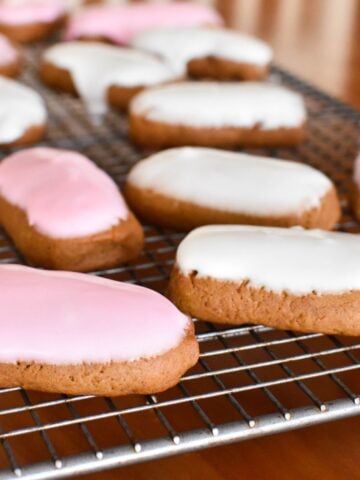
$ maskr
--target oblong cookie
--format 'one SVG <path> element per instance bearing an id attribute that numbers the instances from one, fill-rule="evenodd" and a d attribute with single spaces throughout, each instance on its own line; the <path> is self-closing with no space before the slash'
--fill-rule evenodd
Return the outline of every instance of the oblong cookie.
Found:
<path id="1" fill-rule="evenodd" d="M 197 147 L 182 147 L 160 152 L 136 164 L 129 173 L 124 189 L 125 197 L 133 210 L 150 223 L 172 228 L 190 230 L 198 226 L 219 223 L 233 223 L 290 227 L 296 225 L 311 228 L 331 229 L 340 218 L 340 207 L 335 188 L 331 180 L 319 171 L 307 165 L 283 160 L 279 160 L 251 155 Z"/>
<path id="2" fill-rule="evenodd" d="M 46 128 L 47 114 L 45 105 L 41 96 L 34 90 L 16 81 L 4 77 L 0 77 L 0 146 L 8 146 L 21 145 L 38 141 L 43 137 Z"/>
<path id="3" fill-rule="evenodd" d="M 0 354 L 0 387 L 20 386 L 29 389 L 70 394 L 88 394 L 114 396 L 134 393 L 141 394 L 157 393 L 175 385 L 183 373 L 195 364 L 198 358 L 198 347 L 191 320 L 180 312 L 164 297 L 154 291 L 141 287 L 83 274 L 44 271 L 20 266 L 0 266 L 0 294 L 3 312 L 0 322 L 0 336 L 2 343 Z"/>
<path id="4" fill-rule="evenodd" d="M 27 2 L 15 2 L 12 0 L 2 0 L 0 7 L 0 31 L 5 34 L 10 38 L 18 42 L 27 43 L 43 39 L 50 35 L 53 31 L 61 25 L 65 17 L 66 11 L 62 0 L 27 0 Z"/>
<path id="5" fill-rule="evenodd" d="M 143 245 L 143 232 L 141 226 L 130 211 L 113 180 L 88 159 L 76 152 L 46 148 L 35 148 L 14 153 L 0 163 L 0 222 L 11 237 L 18 248 L 30 264 L 52 269 L 86 271 L 108 268 L 137 257 L 141 252 Z"/>
<path id="6" fill-rule="evenodd" d="M 222 80 L 261 80 L 267 76 L 272 58 L 272 50 L 266 43 L 253 37 L 229 29 L 205 27 L 164 27 L 144 31 L 135 36 L 130 43 L 133 47 L 158 55 L 172 65 L 179 75 L 183 75 L 187 73 L 191 76 L 203 78 L 210 78 Z"/>
<path id="7" fill-rule="evenodd" d="M 41 76 L 44 82 L 50 86 L 74 94 L 78 94 L 84 101 L 90 113 L 95 115 L 105 113 L 107 106 L 107 102 L 116 107 L 126 109 L 131 98 L 145 87 L 167 82 L 178 78 L 170 66 L 160 59 L 148 53 L 126 48 L 121 48 L 110 45 L 93 42 L 70 42 L 53 45 L 44 52 L 40 69 Z"/>
<path id="8" fill-rule="evenodd" d="M 317 230 L 304 230 L 299 227 L 290 229 L 243 226 L 210 226 L 197 229 L 190 233 L 180 245 L 177 252 L 176 265 L 172 273 L 169 288 L 169 296 L 182 311 L 200 319 L 224 324 L 262 324 L 281 329 L 349 335 L 360 335 L 360 246 L 359 235 Z"/>
<path id="9" fill-rule="evenodd" d="M 123 5 L 105 5 L 83 9 L 72 16 L 69 20 L 65 34 L 66 40 L 85 39 L 102 39 L 115 44 L 126 45 L 138 33 L 149 28 L 161 26 L 190 25 L 210 25 L 217 26 L 223 23 L 221 16 L 209 6 L 188 2 L 178 1 L 170 3 L 134 3 Z"/>
<path id="10" fill-rule="evenodd" d="M 162 148 L 174 146 L 193 145 L 229 148 L 240 146 L 256 146 L 295 145 L 304 139 L 304 128 L 306 120 L 306 112 L 302 96 L 283 87 L 268 83 L 253 82 L 231 83 L 203 82 L 183 82 L 151 88 L 137 95 L 130 104 L 130 136 L 135 143 L 145 147 Z"/>
<path id="11" fill-rule="evenodd" d="M 5 35 L 0 34 L 0 75 L 11 77 L 15 77 L 19 74 L 21 66 L 21 58 L 19 50 Z"/>

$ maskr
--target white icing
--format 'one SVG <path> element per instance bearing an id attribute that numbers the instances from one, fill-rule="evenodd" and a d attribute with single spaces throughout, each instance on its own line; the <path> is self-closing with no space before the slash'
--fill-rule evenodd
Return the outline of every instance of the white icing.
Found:
<path id="1" fill-rule="evenodd" d="M 172 149 L 155 154 L 135 165 L 128 177 L 128 182 L 139 188 L 150 189 L 169 197 L 206 207 L 227 211 L 261 215 L 281 215 L 292 214 L 297 215 L 312 208 L 319 206 L 322 198 L 332 187 L 331 181 L 322 173 L 309 166 L 299 163 L 213 149 L 184 147 Z"/>
<path id="2" fill-rule="evenodd" d="M 137 95 L 131 104 L 131 112 L 135 114 L 154 121 L 198 127 L 228 127 L 251 128 L 257 126 L 262 130 L 282 128 L 300 127 L 306 119 L 306 111 L 302 97 L 298 94 L 280 86 L 268 83 L 252 82 L 230 83 L 208 82 L 183 82 L 149 89 Z"/>
<path id="3" fill-rule="evenodd" d="M 131 44 L 135 47 L 158 55 L 165 59 L 172 65 L 178 74 L 182 74 L 186 73 L 186 67 L 188 62 L 193 59 L 211 56 L 225 59 L 227 60 L 260 66 L 264 66 L 270 63 L 272 59 L 272 50 L 267 44 L 253 37 L 237 32 L 225 29 L 218 29 L 206 27 L 167 27 L 143 31 L 132 40 Z"/>
<path id="4" fill-rule="evenodd" d="M 246 226 L 209 226 L 196 229 L 187 236 L 179 246 L 177 254 L 177 264 L 184 275 L 196 270 L 201 277 L 210 277 L 222 281 L 249 281 L 251 286 L 278 292 L 286 291 L 297 295 L 308 294 L 314 291 L 320 294 L 333 294 L 360 290 L 360 235 L 316 230 L 305 230 L 299 227 L 289 229 Z"/>
<path id="5" fill-rule="evenodd" d="M 354 169 L 354 173 L 353 177 L 354 181 L 359 189 L 360 189 L 360 153 L 359 153 L 355 161 Z"/>
<path id="6" fill-rule="evenodd" d="M 115 85 L 126 87 L 139 87 L 157 84 L 176 78 L 171 68 L 161 60 L 147 53 L 131 49 L 93 42 L 69 42 L 61 43 L 49 48 L 44 55 L 45 61 L 70 72 L 78 93 L 84 101 L 89 111 L 94 115 L 101 115 L 105 113 L 107 108 L 106 99 L 106 94 L 109 87 Z"/>
<path id="7" fill-rule="evenodd" d="M 29 128 L 45 124 L 47 119 L 47 115 L 44 102 L 39 94 L 30 88 L 13 80 L 2 77 L 0 77 L 0 144 L 5 144 L 13 142 L 21 138 Z"/>

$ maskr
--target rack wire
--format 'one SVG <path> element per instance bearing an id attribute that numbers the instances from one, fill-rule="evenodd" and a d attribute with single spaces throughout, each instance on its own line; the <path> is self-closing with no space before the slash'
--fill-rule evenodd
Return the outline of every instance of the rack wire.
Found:
<path id="1" fill-rule="evenodd" d="M 69 396 L 29 392 L 19 388 L 0 389 L 0 479 L 24 478 L 28 480 L 63 478 L 135 463 L 306 426 L 360 414 L 359 374 L 360 364 L 360 339 L 278 331 L 262 326 L 247 326 L 224 328 L 196 321 L 197 337 L 200 343 L 201 355 L 199 363 L 183 377 L 179 385 L 162 394 L 109 399 L 89 396 Z M 341 196 L 344 214 L 338 229 L 359 233 L 359 225 L 352 217 L 346 201 L 353 161 L 358 148 L 360 113 L 345 105 L 279 68 L 273 68 L 272 80 L 291 87 L 304 95 L 310 115 L 307 141 L 296 149 L 250 150 L 259 153 L 306 162 L 322 170 L 336 182 Z M 126 117 L 111 111 L 102 124 L 95 127 L 88 118 L 80 101 L 65 95 L 55 93 L 42 86 L 37 77 L 36 66 L 41 47 L 27 50 L 27 68 L 22 80 L 40 91 L 47 103 L 50 115 L 50 122 L 45 144 L 61 148 L 69 148 L 83 152 L 113 177 L 120 187 L 130 167 L 147 153 L 138 150 L 128 142 Z M 146 226 L 146 248 L 141 258 L 134 262 L 94 274 L 122 281 L 133 282 L 161 291 L 165 288 L 178 243 L 183 237 L 183 233 Z M 4 233 L 0 231 L 0 263 L 23 263 L 21 256 Z"/>

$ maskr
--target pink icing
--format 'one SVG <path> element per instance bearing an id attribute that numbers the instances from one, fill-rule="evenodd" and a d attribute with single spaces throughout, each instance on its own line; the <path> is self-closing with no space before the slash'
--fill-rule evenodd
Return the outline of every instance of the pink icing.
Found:
<path id="1" fill-rule="evenodd" d="M 64 272 L 52 272 L 14 265 L 0 266 L 0 300 L 1 306 L 0 329 L 1 346 L 0 351 L 0 362 L 11 363 L 18 361 L 31 361 L 52 364 L 71 364 L 119 361 L 127 361 L 159 355 L 178 345 L 182 339 L 189 321 L 172 303 L 158 293 L 143 287 L 123 283 L 88 275 Z"/>
<path id="2" fill-rule="evenodd" d="M 11 155 L 2 161 L 0 165 L 0 194 L 10 203 L 19 207 L 26 212 L 29 224 L 42 233 L 55 238 L 69 238 L 85 236 L 107 230 L 128 216 L 128 210 L 124 200 L 115 184 L 110 177 L 87 158 L 77 152 L 40 147 L 20 151 Z"/>
<path id="3" fill-rule="evenodd" d="M 19 57 L 18 52 L 14 46 L 12 44 L 7 38 L 7 37 L 1 34 L 0 35 L 0 65 L 6 65 L 17 62 Z"/>
<path id="4" fill-rule="evenodd" d="M 164 26 L 220 25 L 222 24 L 222 20 L 219 14 L 214 10 L 204 5 L 190 3 L 176 2 L 168 4 L 137 4 L 110 6 L 94 7 L 88 8 L 74 15 L 71 19 L 65 36 L 67 40 L 76 39 L 80 37 L 104 37 L 118 44 L 127 44 L 132 38 L 136 34 L 148 28 Z"/>
<path id="5" fill-rule="evenodd" d="M 7 24 L 21 24 L 44 23 L 50 23 L 55 21 L 65 14 L 65 9 L 62 0 L 30 0 L 22 1 L 8 0 L 2 2 L 0 5 L 0 23 Z"/>

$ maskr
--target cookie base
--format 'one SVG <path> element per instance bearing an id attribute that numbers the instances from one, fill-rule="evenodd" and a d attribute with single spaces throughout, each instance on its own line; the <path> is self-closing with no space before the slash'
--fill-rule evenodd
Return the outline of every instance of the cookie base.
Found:
<path id="1" fill-rule="evenodd" d="M 283 227 L 302 226 L 306 228 L 317 228 L 327 230 L 332 229 L 340 217 L 340 205 L 335 188 L 331 188 L 321 201 L 319 207 L 310 209 L 299 215 L 291 214 L 280 216 L 268 216 L 252 215 L 240 212 L 225 211 L 207 207 L 173 198 L 160 194 L 153 190 L 138 188 L 130 183 L 126 183 L 123 192 L 132 210 L 147 222 L 164 227 L 187 231 L 203 225 L 216 224 L 241 224 Z"/>
<path id="2" fill-rule="evenodd" d="M 221 58 L 209 56 L 207 57 L 190 60 L 187 65 L 187 69 L 189 76 L 196 78 L 207 79 L 211 79 L 225 81 L 237 80 L 252 81 L 263 80 L 268 76 L 270 68 L 270 64 L 259 66 L 253 64 L 237 62 Z"/>
<path id="3" fill-rule="evenodd" d="M 180 344 L 162 355 L 130 362 L 92 363 L 84 363 L 76 365 L 53 365 L 37 363 L 17 362 L 16 364 L 0 363 L 0 388 L 21 387 L 32 390 L 73 395 L 90 395 L 113 396 L 132 394 L 153 394 L 161 392 L 177 384 L 183 374 L 197 362 L 199 354 L 199 348 L 193 332 L 193 325 L 191 324 Z"/>
<path id="4" fill-rule="evenodd" d="M 23 254 L 30 265 L 51 269 L 84 272 L 109 268 L 131 260 L 139 256 L 142 250 L 144 240 L 142 227 L 131 212 L 126 220 L 120 222 L 111 229 L 92 235 L 68 239 L 57 239 L 44 235 L 29 225 L 27 217 L 23 210 L 11 204 L 0 196 L 0 222 L 14 242 L 19 251 Z"/>
<path id="5" fill-rule="evenodd" d="M 0 32 L 3 33 L 11 39 L 17 42 L 22 43 L 29 43 L 42 40 L 48 37 L 49 35 L 62 26 L 65 20 L 65 16 L 62 17 L 52 22 L 46 23 L 18 24 L 10 24 L 0 23 Z"/>
<path id="6" fill-rule="evenodd" d="M 242 324 L 260 324 L 279 329 L 307 332 L 315 332 L 355 336 L 360 335 L 360 292 L 356 291 L 342 294 L 318 294 L 296 295 L 285 292 L 278 293 L 262 288 L 255 288 L 250 286 L 248 281 L 238 282 L 222 281 L 207 277 L 199 277 L 196 272 L 185 276 L 176 266 L 172 272 L 169 287 L 169 297 L 183 312 L 199 319 L 216 323 L 235 325 Z"/>
<path id="7" fill-rule="evenodd" d="M 18 58 L 18 59 L 10 63 L 0 65 L 0 74 L 1 76 L 12 77 L 12 78 L 17 76 L 21 73 L 20 72 L 22 65 L 20 54 L 19 53 Z"/>
<path id="8" fill-rule="evenodd" d="M 135 113 L 130 111 L 129 121 L 130 123 L 130 138 L 136 144 L 142 147 L 156 149 L 161 149 L 179 146 L 201 146 L 219 148 L 256 147 L 294 146 L 300 143 L 305 138 L 305 123 L 295 128 L 280 128 L 276 129 L 262 130 L 258 127 L 250 128 L 224 127 L 215 128 L 203 127 L 199 127 L 153 121 Z"/>

